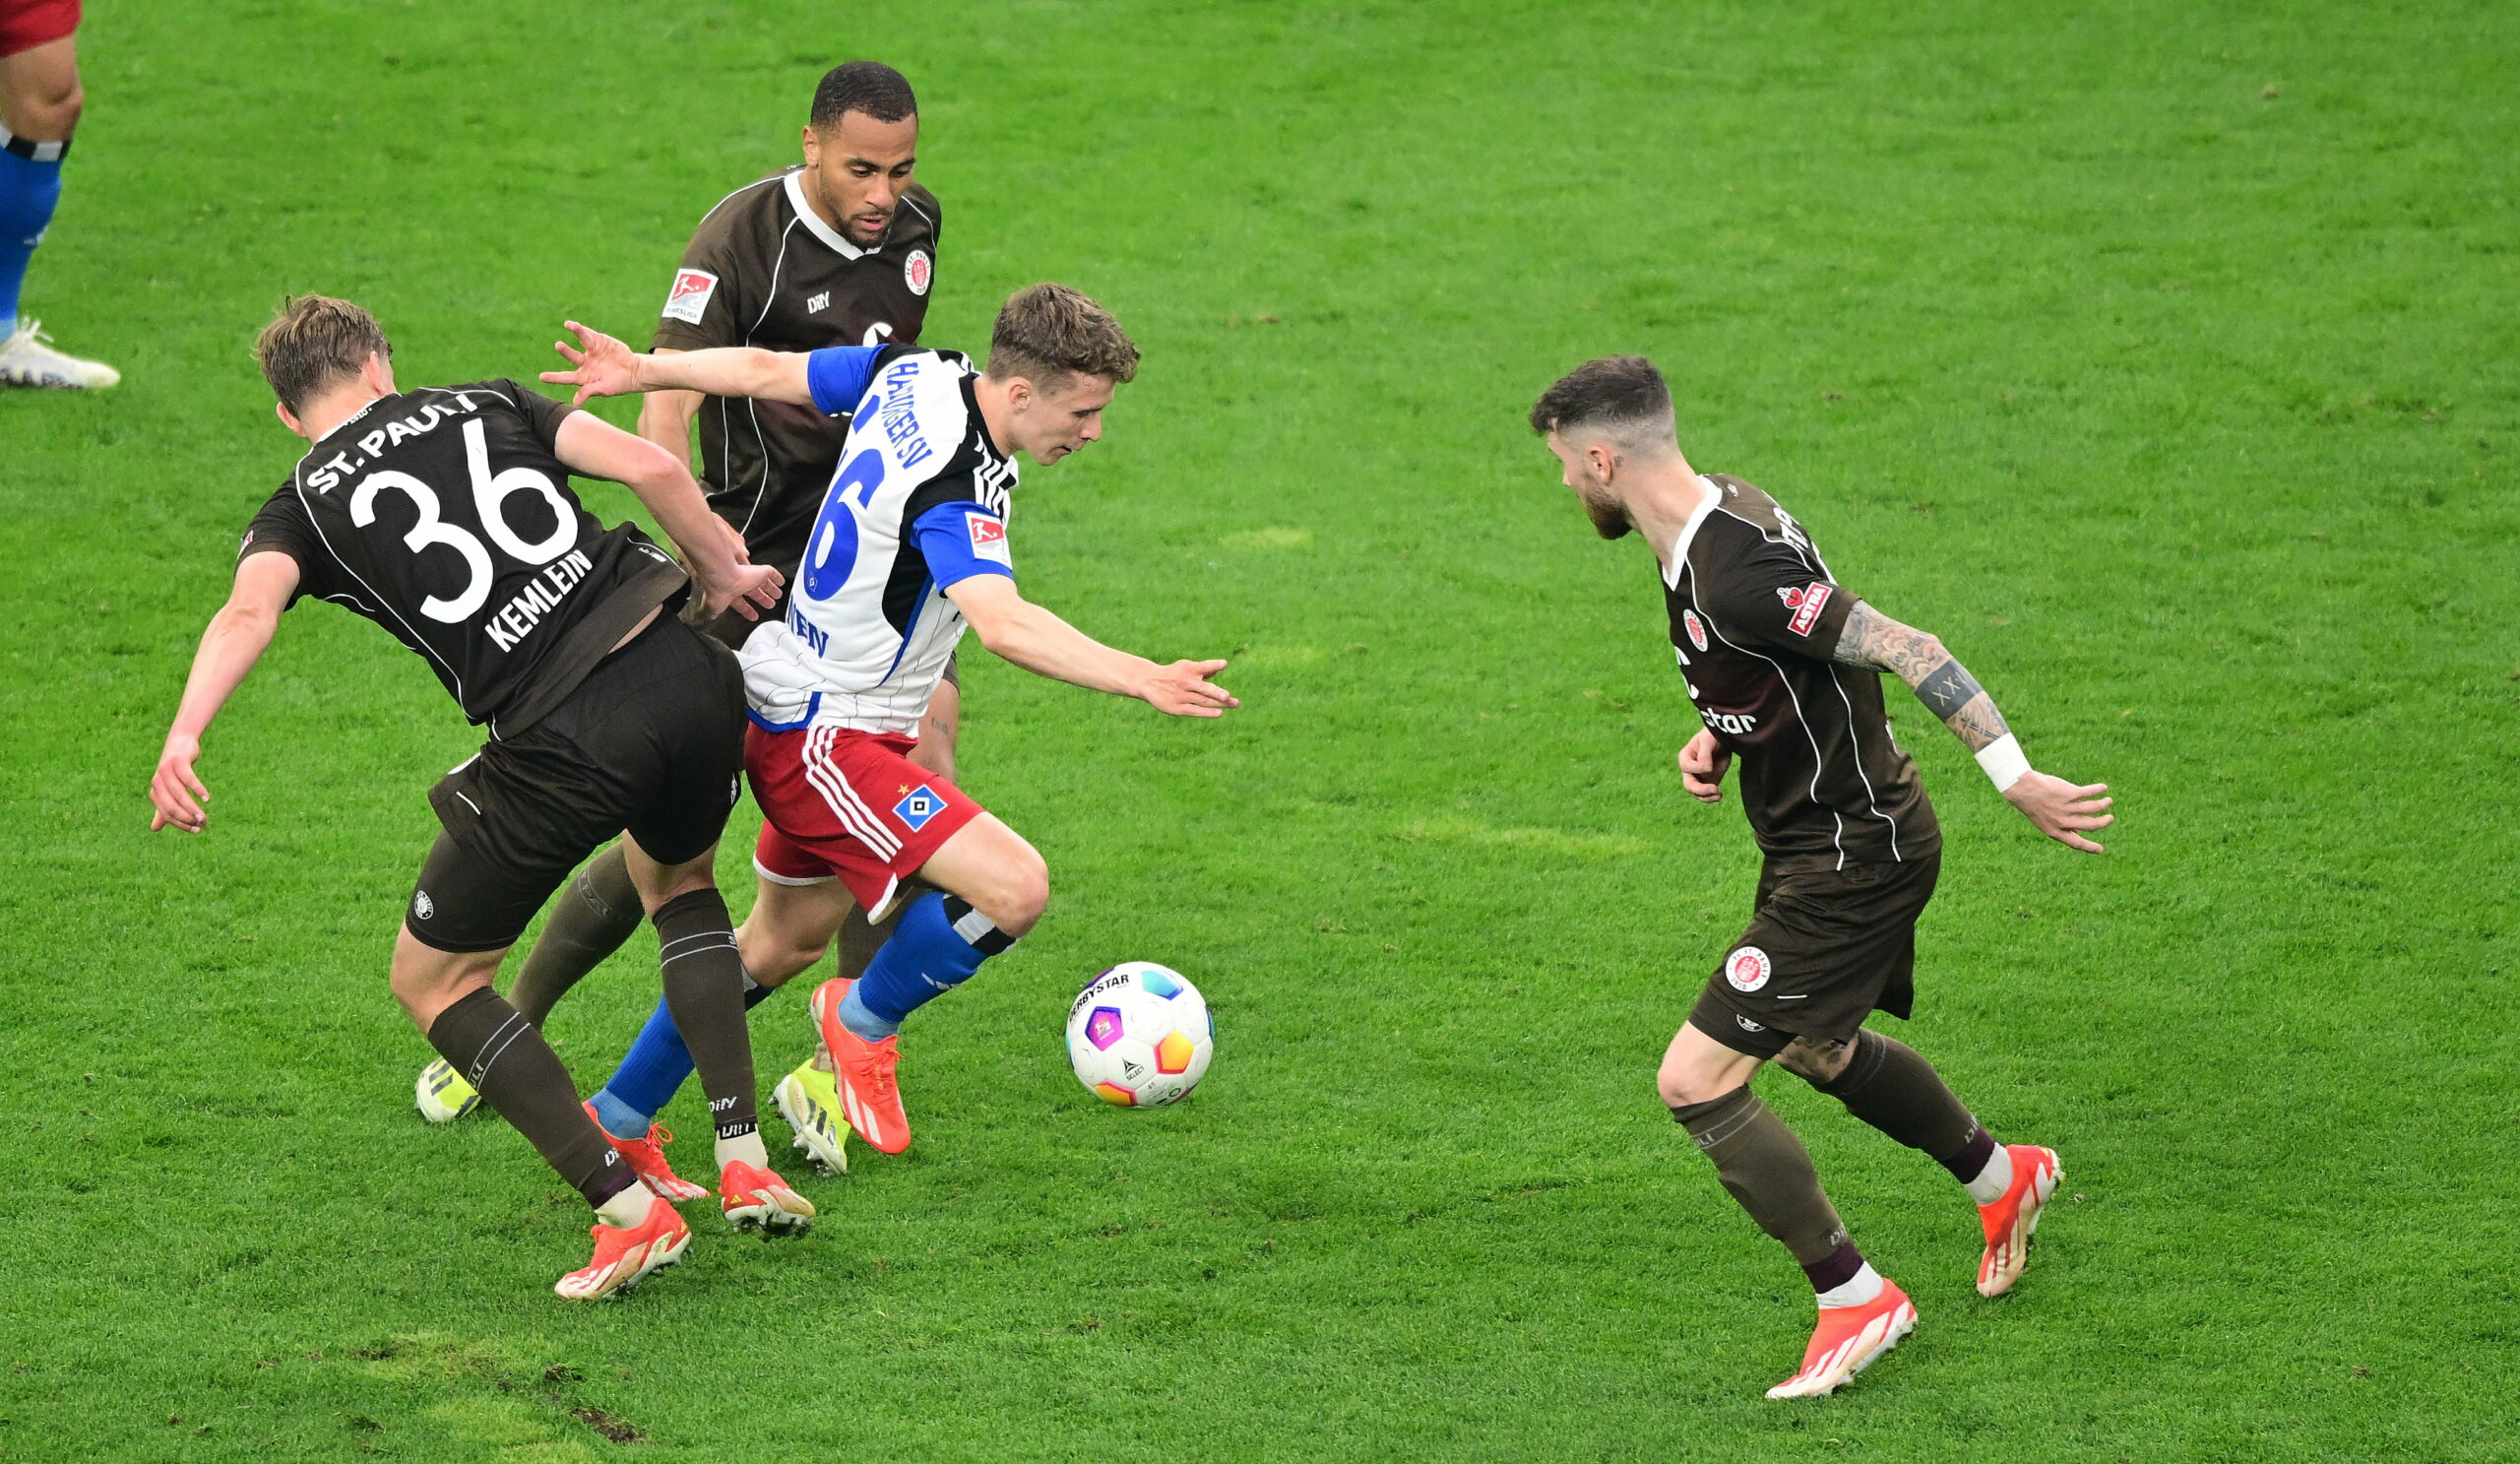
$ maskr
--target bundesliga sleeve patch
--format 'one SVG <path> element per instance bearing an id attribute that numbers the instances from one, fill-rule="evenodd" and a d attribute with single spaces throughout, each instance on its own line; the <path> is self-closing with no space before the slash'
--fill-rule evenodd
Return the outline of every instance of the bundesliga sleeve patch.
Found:
<path id="1" fill-rule="evenodd" d="M 705 271 L 684 269 L 677 272 L 662 316 L 695 325 L 699 324 L 719 282 L 718 277 Z"/>
<path id="2" fill-rule="evenodd" d="M 1824 606 L 1833 592 L 1833 587 L 1824 583 L 1813 583 L 1798 591 L 1780 588 L 1777 592 L 1785 606 L 1794 612 L 1787 627 L 1794 633 L 1807 638 L 1815 626 Z"/>
<path id="3" fill-rule="evenodd" d="M 974 557 L 1012 567 L 1004 522 L 973 511 L 965 515 L 971 551 Z"/>

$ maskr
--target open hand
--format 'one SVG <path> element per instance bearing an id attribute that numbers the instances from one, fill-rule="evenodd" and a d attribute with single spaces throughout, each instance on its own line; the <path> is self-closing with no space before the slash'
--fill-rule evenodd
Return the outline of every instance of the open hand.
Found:
<path id="1" fill-rule="evenodd" d="M 172 825 L 194 834 L 205 831 L 207 816 L 205 805 L 212 796 L 192 769 L 201 752 L 197 737 L 169 734 L 150 787 L 150 798 L 156 810 L 151 823 L 152 832 Z"/>
<path id="2" fill-rule="evenodd" d="M 1677 760 L 1685 791 L 1702 802 L 1713 804 L 1723 800 L 1722 783 L 1729 769 L 1732 754 L 1722 747 L 1711 731 L 1701 730 L 1678 753 Z"/>
<path id="3" fill-rule="evenodd" d="M 1155 708 L 1169 715 L 1213 718 L 1240 705 L 1239 700 L 1208 679 L 1228 666 L 1226 660 L 1183 661 L 1155 668 L 1137 689 L 1137 694 Z"/>
<path id="4" fill-rule="evenodd" d="M 577 337 L 582 349 L 573 349 L 565 343 L 555 343 L 554 350 L 576 368 L 568 372 L 542 372 L 540 378 L 545 383 L 579 386 L 571 405 L 583 407 L 591 398 L 633 394 L 642 390 L 638 383 L 638 355 L 623 342 L 572 320 L 563 323 Z"/>
<path id="5" fill-rule="evenodd" d="M 698 577 L 704 615 L 712 620 L 731 606 L 746 620 L 760 620 L 762 611 L 777 605 L 783 578 L 775 567 L 740 563 L 733 569 L 731 579 L 721 584 L 707 577 Z"/>
<path id="6" fill-rule="evenodd" d="M 2104 846 L 2083 836 L 2085 832 L 2106 828 L 2114 821 L 2107 785 L 2078 786 L 2035 770 L 2025 773 L 2002 795 L 2046 835 L 2076 850 L 2096 854 L 2104 852 Z"/>

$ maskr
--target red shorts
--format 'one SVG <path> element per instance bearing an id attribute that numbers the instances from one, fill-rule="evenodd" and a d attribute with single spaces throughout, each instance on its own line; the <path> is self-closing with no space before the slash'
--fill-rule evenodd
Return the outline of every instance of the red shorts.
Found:
<path id="1" fill-rule="evenodd" d="M 0 56 L 14 55 L 74 34 L 81 21 L 81 0 L 0 0 Z"/>
<path id="2" fill-rule="evenodd" d="M 871 921 L 887 914 L 901 879 L 917 871 L 946 840 L 983 810 L 950 783 L 908 759 L 914 738 L 824 727 L 774 732 L 754 725 L 747 732 L 745 766 L 766 818 L 755 852 L 756 870 L 775 883 L 807 884 L 838 877 Z"/>

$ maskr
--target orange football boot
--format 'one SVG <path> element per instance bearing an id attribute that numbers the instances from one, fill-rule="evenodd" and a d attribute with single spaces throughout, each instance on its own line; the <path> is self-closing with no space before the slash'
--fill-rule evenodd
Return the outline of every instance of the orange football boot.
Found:
<path id="1" fill-rule="evenodd" d="M 591 1229 L 597 1245 L 591 1264 L 560 1279 L 554 1289 L 561 1298 L 574 1301 L 601 1300 L 630 1292 L 652 1271 L 678 1261 L 691 1240 L 691 1232 L 672 1205 L 653 1198 L 647 1218 L 637 1227 L 619 1228 L 599 1223 Z"/>
<path id="2" fill-rule="evenodd" d="M 2013 1181 L 2005 1194 L 1993 1204 L 1980 1206 L 1985 1245 L 1978 1271 L 1977 1290 L 1989 1299 L 2003 1294 L 2014 1285 L 2026 1265 L 2031 1237 L 2037 1228 L 2044 1208 L 2062 1179 L 2061 1163 L 2053 1150 L 2033 1145 L 2007 1145 L 2013 1169 Z"/>
<path id="3" fill-rule="evenodd" d="M 852 982 L 834 977 L 816 989 L 809 1008 L 822 1040 L 833 1060 L 837 1089 L 850 1125 L 868 1145 L 883 1153 L 898 1154 L 908 1147 L 912 1138 L 895 1077 L 899 1056 L 897 1036 L 870 1043 L 849 1031 L 839 1018 L 839 1009 Z"/>
<path id="4" fill-rule="evenodd" d="M 777 1173 L 736 1159 L 724 1166 L 721 1178 L 722 1210 L 737 1231 L 761 1230 L 767 1236 L 801 1234 L 810 1227 L 817 1211 L 811 1203 L 788 1187 Z"/>
<path id="5" fill-rule="evenodd" d="M 1917 1313 L 1908 1296 L 1885 1277 L 1880 1295 L 1863 1305 L 1822 1308 L 1799 1371 L 1765 1393 L 1769 1400 L 1828 1395 L 1879 1358 L 1915 1329 Z"/>
<path id="6" fill-rule="evenodd" d="M 708 1197 L 709 1191 L 704 1187 L 681 1178 L 673 1173 L 663 1153 L 662 1144 L 673 1141 L 673 1133 L 659 1123 L 652 1122 L 648 1135 L 637 1138 L 621 1138 L 604 1130 L 594 1105 L 590 1102 L 583 1105 L 588 1114 L 616 1151 L 651 1191 L 669 1202 L 677 1202 Z"/>

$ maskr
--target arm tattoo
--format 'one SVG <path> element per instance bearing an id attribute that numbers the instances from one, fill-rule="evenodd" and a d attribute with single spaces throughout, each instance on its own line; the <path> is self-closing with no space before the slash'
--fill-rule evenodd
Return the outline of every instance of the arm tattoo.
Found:
<path id="1" fill-rule="evenodd" d="M 1884 616 L 1860 600 L 1851 609 L 1831 659 L 1841 663 L 1895 673 L 1974 753 L 2008 734 L 2009 727 L 1980 683 L 1932 635 Z"/>

